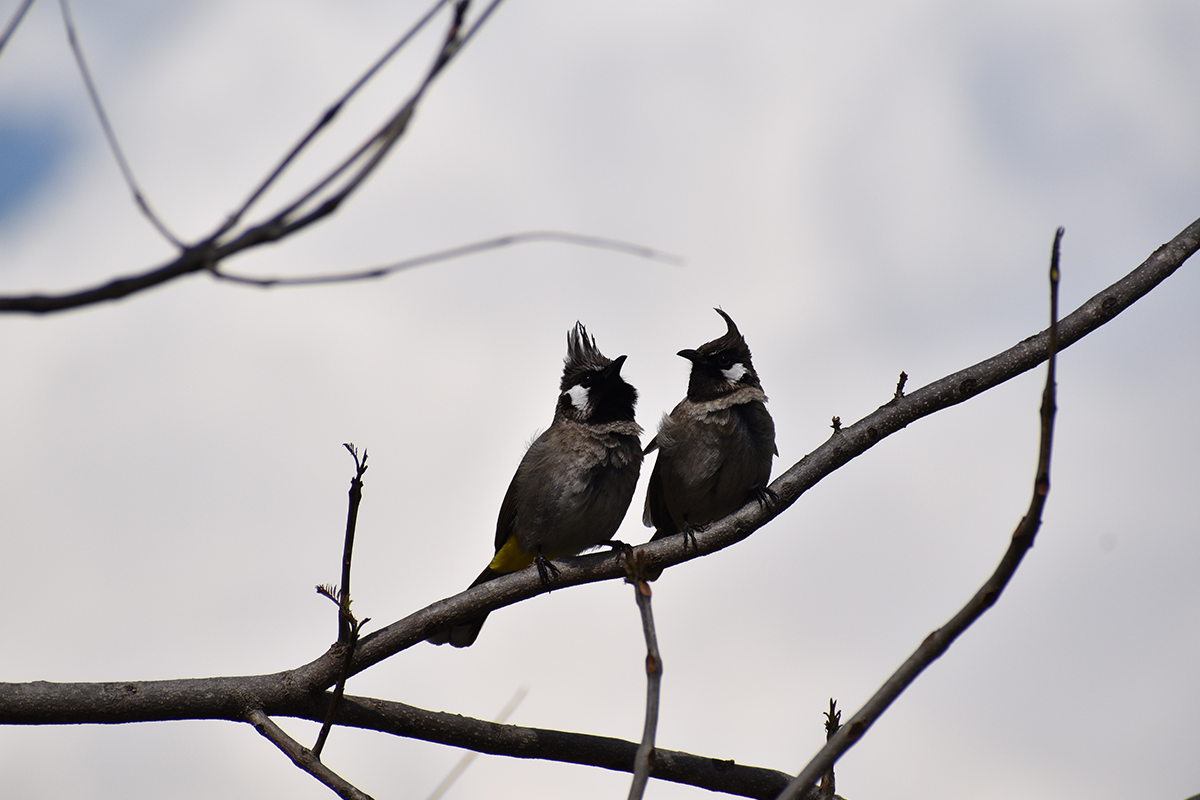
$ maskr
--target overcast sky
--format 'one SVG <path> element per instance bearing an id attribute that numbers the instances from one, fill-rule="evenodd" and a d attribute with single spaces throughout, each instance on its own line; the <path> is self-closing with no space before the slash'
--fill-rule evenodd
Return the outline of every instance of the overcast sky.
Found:
<path id="1" fill-rule="evenodd" d="M 338 581 L 351 441 L 371 454 L 357 538 L 354 606 L 371 631 L 465 587 L 491 557 L 496 511 L 525 446 L 552 418 L 567 330 L 580 319 L 640 393 L 638 418 L 649 434 L 686 389 L 688 363 L 674 354 L 721 335 L 720 304 L 746 335 L 778 426 L 778 475 L 827 438 L 832 415 L 851 423 L 890 399 L 901 369 L 912 390 L 992 355 L 1046 327 L 1046 267 L 1055 228 L 1063 224 L 1063 313 L 1121 277 L 1200 214 L 1200 6 L 1187 0 L 988 2 L 556 2 L 508 0 L 434 86 L 403 142 L 353 201 L 311 232 L 229 261 L 228 270 L 268 277 L 363 268 L 515 231 L 554 229 L 634 241 L 684 257 L 684 267 L 556 244 L 531 244 L 352 285 L 261 291 L 193 276 L 120 302 L 41 318 L 0 316 L 0 680 L 111 681 L 275 672 L 311 661 L 335 638 L 335 614 L 312 586 Z M 838 766 L 838 792 L 851 800 L 1102 800 L 1187 797 L 1200 791 L 1200 580 L 1199 269 L 1192 265 L 1062 357 L 1053 486 L 1039 540 L 1002 600 L 911 688 Z M 932 630 L 944 623 L 991 573 L 1028 503 L 1035 463 L 1042 369 L 901 431 L 826 480 L 742 545 L 669 571 L 653 588 L 665 672 L 659 746 L 795 772 L 819 749 L 830 696 L 851 715 Z M 75 19 L 98 86 L 144 194 L 178 236 L 192 241 L 214 230 L 319 115 L 425 10 L 418 2 L 75 2 Z M 53 2 L 37 3 L 0 58 L 0 293 L 65 290 L 148 269 L 173 253 L 136 210 L 89 106 Z M 530 689 L 512 722 L 637 739 L 642 729 L 644 645 L 631 589 L 613 582 L 559 591 L 495 613 L 470 650 L 418 646 L 350 681 L 349 692 L 480 717 L 493 717 L 521 685 Z M 0 728 L 0 794 L 19 799 L 331 797 L 245 724 L 189 722 L 106 727 Z M 337 729 L 324 754 L 329 765 L 376 798 L 425 798 L 462 754 L 438 745 Z M 482 756 L 448 796 L 618 798 L 629 777 L 588 768 Z M 445 27 L 444 18 L 356 102 L 267 203 L 282 202 L 406 98 Z M 641 543 L 644 480 L 618 538 Z M 654 782 L 650 798 L 708 798 L 708 792 Z M 317 726 L 284 719 L 283 727 L 311 745 Z"/>

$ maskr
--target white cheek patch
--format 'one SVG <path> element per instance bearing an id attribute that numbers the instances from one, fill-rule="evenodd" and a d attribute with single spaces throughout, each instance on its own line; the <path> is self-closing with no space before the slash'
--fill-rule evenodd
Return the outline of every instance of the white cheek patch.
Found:
<path id="1" fill-rule="evenodd" d="M 731 382 L 736 382 L 742 378 L 747 373 L 747 369 L 741 362 L 733 364 L 729 369 L 725 369 L 720 372 Z"/>
<path id="2" fill-rule="evenodd" d="M 589 390 L 582 385 L 576 384 L 568 389 L 565 393 L 570 396 L 573 405 L 577 410 L 582 411 L 587 408 L 589 400 Z"/>

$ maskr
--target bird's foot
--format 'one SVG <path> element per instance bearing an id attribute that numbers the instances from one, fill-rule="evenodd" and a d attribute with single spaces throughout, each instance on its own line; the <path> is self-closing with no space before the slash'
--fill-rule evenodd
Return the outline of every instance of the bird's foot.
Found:
<path id="1" fill-rule="evenodd" d="M 606 546 L 611 548 L 610 552 L 619 558 L 627 560 L 632 559 L 634 551 L 632 546 L 622 541 L 613 539 L 603 543 L 598 546 Z"/>
<path id="2" fill-rule="evenodd" d="M 696 534 L 704 530 L 707 526 L 706 524 L 696 525 L 689 523 L 685 523 L 680 533 L 684 536 L 684 548 L 686 552 L 689 545 L 698 550 L 698 545 L 696 539 Z"/>
<path id="3" fill-rule="evenodd" d="M 777 493 L 769 487 L 759 487 L 754 490 L 753 495 L 760 507 L 770 509 L 777 503 L 779 499 Z"/>
<path id="4" fill-rule="evenodd" d="M 559 569 L 548 559 L 541 553 L 540 548 L 535 558 L 535 562 L 541 581 L 544 586 L 550 586 L 552 574 L 556 579 L 560 573 Z"/>
<path id="5" fill-rule="evenodd" d="M 685 523 L 680 530 L 671 531 L 667 531 L 660 529 L 655 532 L 650 541 L 658 541 L 671 536 L 682 534 L 684 537 L 684 544 L 685 550 L 690 545 L 698 548 L 696 541 L 696 534 L 705 529 L 708 525 L 694 525 L 690 523 Z"/>

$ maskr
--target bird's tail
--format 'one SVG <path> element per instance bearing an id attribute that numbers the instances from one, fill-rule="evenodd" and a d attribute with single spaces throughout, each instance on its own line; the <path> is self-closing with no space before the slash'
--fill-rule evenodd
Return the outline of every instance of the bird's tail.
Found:
<path id="1" fill-rule="evenodd" d="M 468 647 L 475 642 L 489 614 L 485 613 L 481 616 L 453 626 L 438 632 L 427 638 L 428 642 L 437 645 L 448 644 L 458 648 Z M 505 573 L 494 571 L 489 564 L 468 588 L 469 589 L 499 577 Z"/>

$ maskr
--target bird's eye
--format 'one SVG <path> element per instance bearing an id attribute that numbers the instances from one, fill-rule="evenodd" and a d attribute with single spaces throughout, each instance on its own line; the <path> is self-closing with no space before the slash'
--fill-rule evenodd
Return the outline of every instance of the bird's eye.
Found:
<path id="1" fill-rule="evenodd" d="M 733 364 L 733 355 L 727 352 L 722 352 L 717 355 L 716 358 L 718 365 L 721 369 L 727 369 Z"/>
<path id="2" fill-rule="evenodd" d="M 580 385 L 586 388 L 590 387 L 593 384 L 595 376 L 592 373 L 586 374 L 580 379 L 579 384 Z"/>

